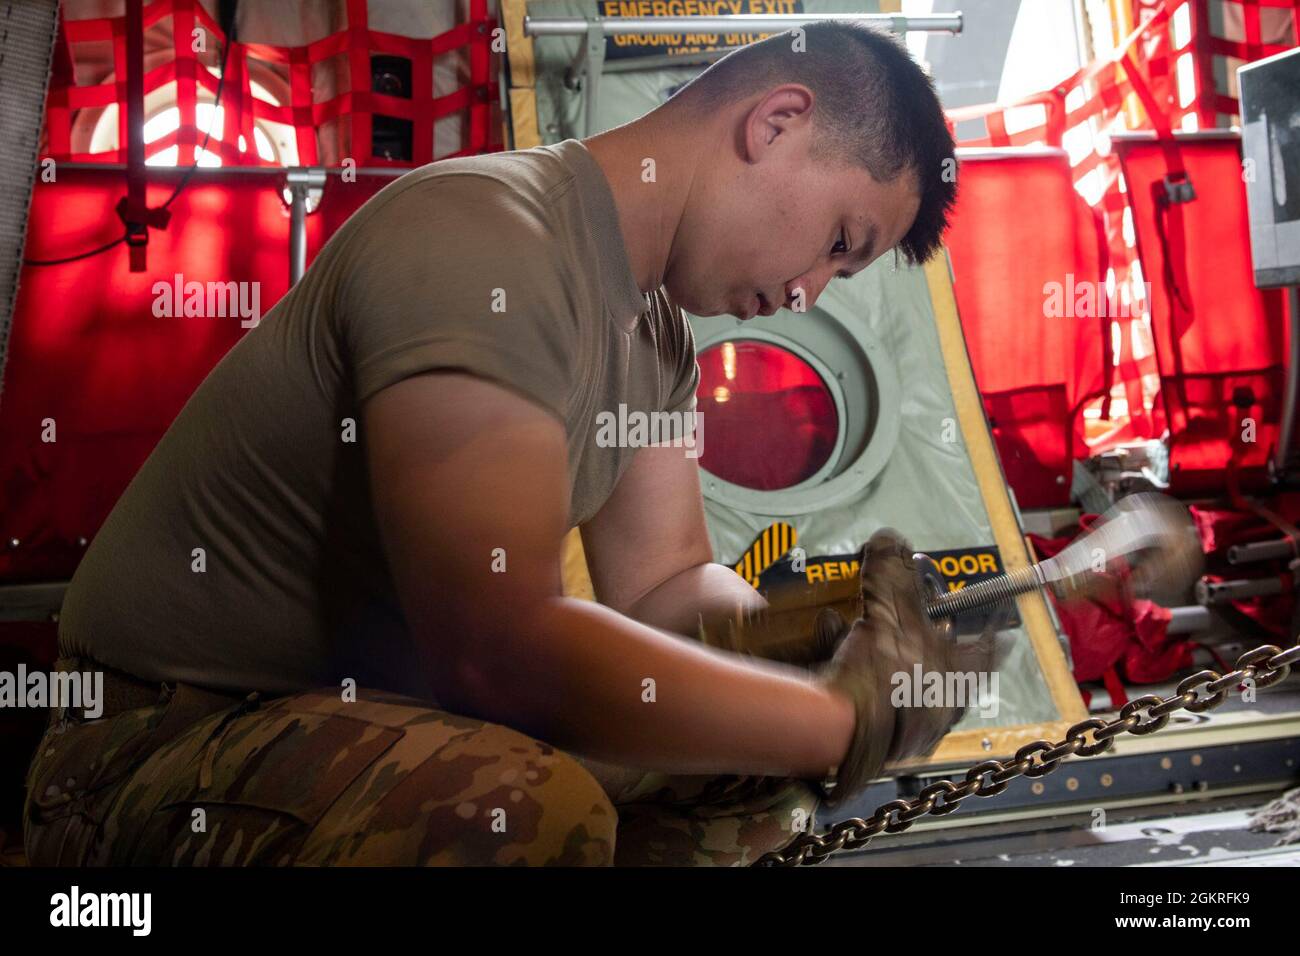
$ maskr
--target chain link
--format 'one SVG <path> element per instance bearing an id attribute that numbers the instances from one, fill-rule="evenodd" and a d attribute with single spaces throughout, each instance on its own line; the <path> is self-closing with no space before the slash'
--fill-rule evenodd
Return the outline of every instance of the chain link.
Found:
<path id="1" fill-rule="evenodd" d="M 960 784 L 944 778 L 927 786 L 912 800 L 896 799 L 879 806 L 868 819 L 852 818 L 836 824 L 822 836 L 804 832 L 784 849 L 764 854 L 754 866 L 787 866 L 816 865 L 839 851 L 863 848 L 880 832 L 897 833 L 909 829 L 916 820 L 927 815 L 942 815 L 954 812 L 970 796 L 990 797 L 1003 791 L 1017 776 L 1040 777 L 1053 772 L 1065 757 L 1092 757 L 1108 751 L 1119 734 L 1147 735 L 1163 729 L 1174 711 L 1185 709 L 1198 714 L 1223 704 L 1230 690 L 1249 679 L 1257 689 L 1267 687 L 1287 678 L 1292 663 L 1300 662 L 1300 644 L 1285 651 L 1275 645 L 1264 645 L 1240 655 L 1232 672 L 1222 675 L 1212 670 L 1199 671 L 1180 682 L 1175 693 L 1165 699 L 1149 694 L 1128 702 L 1110 722 L 1095 716 L 1072 725 L 1060 744 L 1038 739 L 1020 748 L 1010 762 L 989 759 L 970 768 Z M 1090 732 L 1093 743 L 1086 742 Z"/>

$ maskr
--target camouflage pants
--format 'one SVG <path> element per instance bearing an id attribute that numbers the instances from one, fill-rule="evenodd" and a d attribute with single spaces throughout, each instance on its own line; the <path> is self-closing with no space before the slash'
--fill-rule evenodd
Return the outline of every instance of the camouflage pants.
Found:
<path id="1" fill-rule="evenodd" d="M 425 702 L 385 692 L 360 690 L 352 702 L 333 689 L 231 705 L 229 700 L 180 728 L 167 715 L 187 699 L 184 684 L 156 703 L 93 721 L 51 721 L 28 773 L 24 838 L 32 865 L 176 864 L 181 865 L 741 865 L 789 842 L 800 827 L 811 826 L 817 796 L 806 782 L 762 777 L 689 777 L 625 771 L 575 757 L 508 728 L 431 709 Z"/>

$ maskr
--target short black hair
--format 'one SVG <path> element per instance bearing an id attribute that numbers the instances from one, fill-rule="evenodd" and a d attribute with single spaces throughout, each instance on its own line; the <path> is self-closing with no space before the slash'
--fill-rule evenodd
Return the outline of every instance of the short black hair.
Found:
<path id="1" fill-rule="evenodd" d="M 767 87 L 792 82 L 806 85 L 815 95 L 813 113 L 819 139 L 813 153 L 860 165 L 881 183 L 890 183 L 909 171 L 914 174 L 921 201 L 914 223 L 899 244 L 908 261 L 918 264 L 929 260 L 940 247 L 956 195 L 956 148 L 932 82 L 898 39 L 859 20 L 820 20 L 804 25 L 801 49 L 796 49 L 797 31 L 787 31 L 728 53 L 676 93 L 673 99 L 703 109 L 716 109 L 719 104 L 749 97 Z"/>

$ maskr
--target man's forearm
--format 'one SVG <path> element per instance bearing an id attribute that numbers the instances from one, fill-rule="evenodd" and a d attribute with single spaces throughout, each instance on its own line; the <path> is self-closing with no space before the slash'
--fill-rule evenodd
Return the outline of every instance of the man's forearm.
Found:
<path id="1" fill-rule="evenodd" d="M 706 563 L 689 568 L 668 579 L 640 598 L 626 613 L 635 620 L 679 634 L 696 636 L 702 616 L 706 625 L 736 617 L 745 612 L 763 608 L 767 605 L 762 596 L 730 568 L 716 563 Z"/>
<path id="2" fill-rule="evenodd" d="M 473 678 L 455 694 L 482 717 L 514 727 L 566 749 L 625 766 L 688 774 L 733 773 L 817 777 L 843 758 L 853 733 L 854 713 L 848 697 L 829 691 L 795 668 L 747 660 L 666 634 L 591 602 L 556 597 L 530 612 L 528 624 L 481 662 L 465 669 Z"/>

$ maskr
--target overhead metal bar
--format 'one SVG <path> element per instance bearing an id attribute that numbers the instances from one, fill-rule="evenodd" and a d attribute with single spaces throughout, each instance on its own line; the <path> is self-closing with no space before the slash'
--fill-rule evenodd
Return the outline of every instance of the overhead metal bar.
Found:
<path id="1" fill-rule="evenodd" d="M 963 13 L 957 12 L 950 14 L 907 16 L 888 14 L 783 14 L 607 18 L 593 17 L 603 35 L 652 35 L 670 33 L 728 33 L 775 32 L 824 20 L 862 21 L 886 27 L 896 33 L 917 32 L 938 32 L 961 33 L 963 24 Z M 524 16 L 524 34 L 529 37 L 582 35 L 588 32 L 589 21 L 585 18 L 541 18 Z"/>

